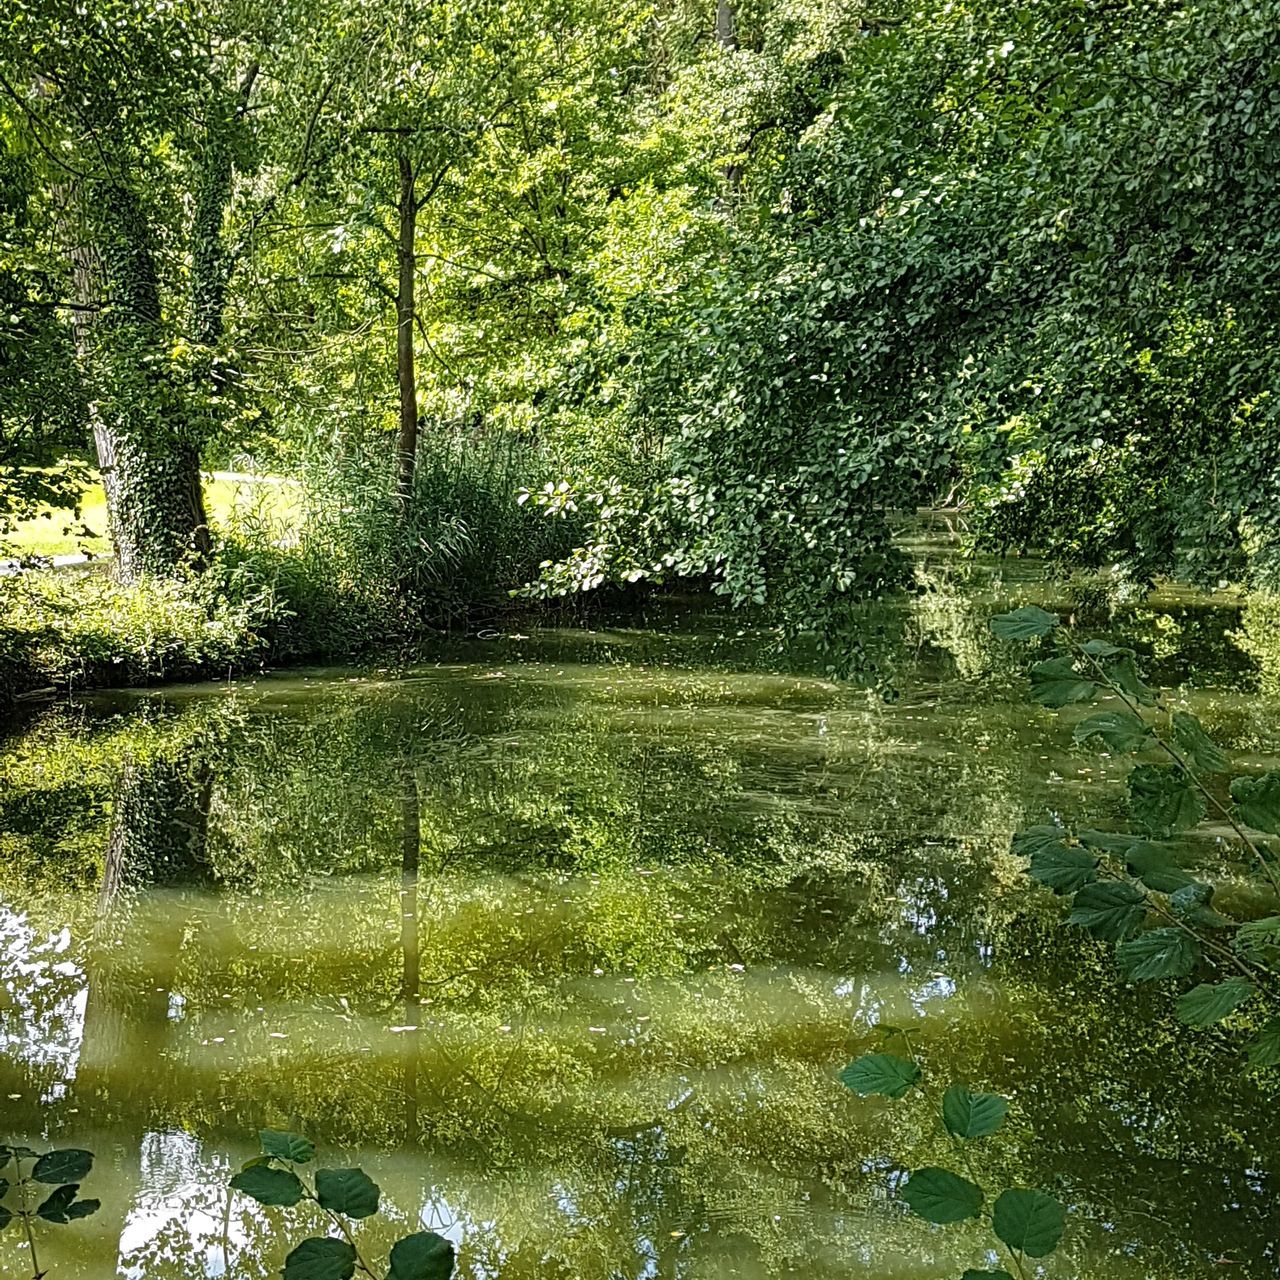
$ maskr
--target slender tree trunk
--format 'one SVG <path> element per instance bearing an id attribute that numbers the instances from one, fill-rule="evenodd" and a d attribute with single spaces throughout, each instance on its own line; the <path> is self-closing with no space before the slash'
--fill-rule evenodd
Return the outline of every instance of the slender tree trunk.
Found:
<path id="1" fill-rule="evenodd" d="M 418 442 L 418 415 L 415 374 L 414 327 L 416 320 L 415 286 L 416 282 L 416 225 L 418 209 L 414 168 L 406 149 L 401 151 L 398 157 L 400 183 L 399 208 L 397 318 L 397 376 L 399 392 L 399 429 L 397 459 L 397 494 L 406 508 L 412 494 Z"/>
<path id="2" fill-rule="evenodd" d="M 715 27 L 716 42 L 722 50 L 729 52 L 735 51 L 740 47 L 737 32 L 737 11 L 733 0 L 717 0 Z M 731 191 L 737 192 L 741 185 L 742 169 L 740 165 L 731 162 L 725 166 L 724 173 L 725 180 Z"/>

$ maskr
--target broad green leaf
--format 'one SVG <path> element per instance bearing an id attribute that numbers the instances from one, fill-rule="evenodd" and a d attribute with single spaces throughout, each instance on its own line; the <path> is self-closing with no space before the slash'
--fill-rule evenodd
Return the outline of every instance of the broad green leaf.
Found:
<path id="1" fill-rule="evenodd" d="M 1095 712 L 1077 724 L 1073 733 L 1073 739 L 1078 745 L 1096 736 L 1113 751 L 1123 754 L 1140 750 L 1150 739 L 1150 727 L 1132 712 L 1117 710 Z"/>
<path id="2" fill-rule="evenodd" d="M 1193 883 L 1192 877 L 1184 871 L 1174 862 L 1171 854 L 1167 848 L 1148 843 L 1141 843 L 1133 846 L 1126 852 L 1126 866 L 1130 873 L 1139 878 L 1146 887 L 1157 892 L 1172 894 Z"/>
<path id="3" fill-rule="evenodd" d="M 1280 772 L 1272 771 L 1258 777 L 1238 777 L 1231 782 L 1230 793 L 1236 803 L 1238 819 L 1244 824 L 1255 829 L 1273 834 L 1280 834 Z"/>
<path id="4" fill-rule="evenodd" d="M 10 1187 L 9 1179 L 0 1178 L 0 1199 L 2 1199 L 7 1193 Z"/>
<path id="5" fill-rule="evenodd" d="M 1046 707 L 1059 708 L 1073 703 L 1091 700 L 1099 691 L 1099 685 L 1075 671 L 1071 658 L 1063 656 L 1036 663 L 1031 669 L 1030 678 L 1032 698 Z"/>
<path id="6" fill-rule="evenodd" d="M 37 1216 L 47 1221 L 55 1223 L 65 1223 L 69 1221 L 68 1211 L 74 1200 L 79 1189 L 78 1182 L 57 1187 L 36 1209 Z"/>
<path id="7" fill-rule="evenodd" d="M 995 1132 L 1003 1121 L 1008 1109 L 1008 1101 L 996 1094 L 971 1092 L 964 1084 L 954 1083 L 945 1091 L 943 1099 L 943 1119 L 948 1130 L 954 1137 L 966 1139 L 983 1137 Z"/>
<path id="8" fill-rule="evenodd" d="M 1058 893 L 1073 892 L 1096 879 L 1097 860 L 1081 848 L 1063 846 L 1056 849 L 1051 848 L 1033 854 L 1028 869 L 1028 875 Z"/>
<path id="9" fill-rule="evenodd" d="M 1280 1017 L 1267 1022 L 1261 1031 L 1248 1045 L 1248 1059 L 1251 1064 L 1257 1066 L 1273 1066 L 1280 1065 Z"/>
<path id="10" fill-rule="evenodd" d="M 984 1270 L 980 1271 L 969 1269 L 963 1275 L 960 1280 L 1013 1280 L 1009 1273 L 1003 1270 Z"/>
<path id="11" fill-rule="evenodd" d="M 1028 605 L 1004 614 L 993 617 L 988 625 L 997 638 L 1009 640 L 1029 640 L 1045 636 L 1061 624 L 1059 617 L 1036 606 Z"/>
<path id="12" fill-rule="evenodd" d="M 1237 929 L 1233 944 L 1241 953 L 1256 959 L 1270 960 L 1280 948 L 1280 916 L 1270 916 L 1240 925 Z"/>
<path id="13" fill-rule="evenodd" d="M 431 1231 L 415 1233 L 396 1242 L 390 1253 L 390 1269 L 387 1280 L 449 1280 L 453 1273 L 455 1260 L 453 1246 L 448 1240 Z"/>
<path id="14" fill-rule="evenodd" d="M 1034 1258 L 1046 1257 L 1056 1249 L 1065 1229 L 1065 1208 L 1055 1199 L 1038 1191 L 1022 1189 L 1007 1189 L 999 1196 L 994 1207 L 992 1226 L 998 1238 L 1012 1249 Z"/>
<path id="15" fill-rule="evenodd" d="M 1069 922 L 1083 926 L 1094 936 L 1105 941 L 1120 942 L 1138 930 L 1145 915 L 1145 895 L 1126 881 L 1100 881 L 1083 887 L 1075 896 Z"/>
<path id="16" fill-rule="evenodd" d="M 1179 711 L 1172 715 L 1173 736 L 1187 758 L 1194 765 L 1209 772 L 1222 772 L 1228 767 L 1229 761 L 1222 749 L 1209 738 L 1198 718 L 1191 713 Z"/>
<path id="17" fill-rule="evenodd" d="M 79 1149 L 62 1149 L 48 1152 L 40 1157 L 33 1168 L 31 1176 L 36 1180 L 48 1184 L 61 1184 L 81 1181 L 90 1172 L 93 1162 L 93 1156 L 91 1152 Z"/>
<path id="18" fill-rule="evenodd" d="M 1108 661 L 1104 668 L 1106 676 L 1113 686 L 1126 694 L 1141 705 L 1154 706 L 1156 701 L 1153 691 L 1143 682 L 1136 669 L 1132 654 L 1126 653 L 1113 661 Z"/>
<path id="19" fill-rule="evenodd" d="M 1059 847 L 1066 834 L 1064 827 L 1046 823 L 1015 834 L 1012 840 L 1012 852 L 1022 856 L 1032 856 L 1038 851 Z"/>
<path id="20" fill-rule="evenodd" d="M 1192 971 L 1199 958 L 1199 947 L 1194 938 L 1182 929 L 1173 926 L 1149 930 L 1116 947 L 1117 964 L 1128 979 L 1136 981 L 1147 981 L 1170 977 L 1184 977 Z"/>
<path id="21" fill-rule="evenodd" d="M 1077 837 L 1081 843 L 1090 848 L 1112 853 L 1123 853 L 1139 842 L 1139 838 L 1130 833 L 1106 832 L 1090 829 L 1079 830 Z"/>
<path id="22" fill-rule="evenodd" d="M 259 1134 L 262 1150 L 266 1155 L 295 1163 L 306 1163 L 313 1158 L 315 1151 L 314 1143 L 304 1137 L 293 1132 L 262 1129 Z"/>
<path id="23" fill-rule="evenodd" d="M 13 1212 L 3 1205 L 0 1205 L 0 1231 L 7 1227 L 12 1220 L 14 1216 Z"/>
<path id="24" fill-rule="evenodd" d="M 926 1167 L 911 1173 L 900 1195 L 913 1212 L 931 1222 L 941 1224 L 964 1220 L 978 1216 L 983 1200 L 983 1192 L 976 1184 L 947 1170 L 936 1167 Z"/>
<path id="25" fill-rule="evenodd" d="M 1135 767 L 1129 775 L 1130 813 L 1135 823 L 1156 835 L 1164 835 L 1189 829 L 1197 824 L 1205 814 L 1200 794 L 1183 775 L 1174 769 L 1143 764 Z"/>
<path id="26" fill-rule="evenodd" d="M 847 1087 L 861 1096 L 878 1095 L 901 1099 L 920 1078 L 920 1069 L 916 1063 L 896 1055 L 881 1053 L 863 1055 L 842 1070 L 839 1078 Z"/>
<path id="27" fill-rule="evenodd" d="M 345 1241 L 331 1238 L 313 1237 L 304 1240 L 286 1256 L 283 1272 L 284 1280 L 349 1280 L 354 1275 L 357 1262 L 357 1254 L 354 1248 Z"/>
<path id="28" fill-rule="evenodd" d="M 1248 1000 L 1257 991 L 1253 983 L 1241 977 L 1233 977 L 1214 984 L 1201 984 L 1180 996 L 1176 1004 L 1178 1018 L 1187 1025 L 1198 1028 L 1205 1028 L 1220 1021 Z"/>
<path id="29" fill-rule="evenodd" d="M 91 1199 L 76 1200 L 67 1208 L 67 1216 L 69 1220 L 78 1220 L 90 1216 L 101 1208 L 101 1201 L 92 1197 Z"/>
<path id="30" fill-rule="evenodd" d="M 315 1176 L 316 1196 L 322 1208 L 354 1218 L 365 1218 L 377 1212 L 380 1196 L 380 1189 L 361 1169 L 355 1168 L 318 1170 Z"/>
<path id="31" fill-rule="evenodd" d="M 258 1163 L 243 1169 L 230 1179 L 230 1186 L 248 1195 L 263 1205 L 288 1207 L 297 1204 L 304 1194 L 303 1184 L 292 1171 Z"/>

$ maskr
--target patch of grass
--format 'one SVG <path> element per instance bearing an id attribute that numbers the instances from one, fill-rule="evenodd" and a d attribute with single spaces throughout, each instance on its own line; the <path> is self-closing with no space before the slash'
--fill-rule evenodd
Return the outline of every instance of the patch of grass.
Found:
<path id="1" fill-rule="evenodd" d="M 0 538 L 0 558 L 50 557 L 82 553 L 94 557 L 110 556 L 111 548 L 107 533 L 106 495 L 100 482 L 96 479 L 83 490 L 78 513 L 70 508 L 46 508 L 33 517 L 18 523 L 12 531 Z M 298 485 L 288 480 L 270 476 L 246 479 L 227 472 L 205 474 L 204 487 L 206 506 L 211 525 L 222 531 L 234 525 L 246 509 L 265 510 L 277 525 L 286 529 L 296 527 L 301 511 Z"/>

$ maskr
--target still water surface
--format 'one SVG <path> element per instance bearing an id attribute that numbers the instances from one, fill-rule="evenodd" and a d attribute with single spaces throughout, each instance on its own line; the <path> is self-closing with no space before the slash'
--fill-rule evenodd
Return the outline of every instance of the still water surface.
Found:
<path id="1" fill-rule="evenodd" d="M 1021 698 L 1017 651 L 989 640 L 984 619 L 1003 603 L 1052 598 L 1025 575 L 924 557 L 929 592 L 877 618 L 893 656 L 891 700 L 831 681 L 714 615 L 456 645 L 403 672 L 321 670 L 220 685 L 80 697 L 8 725 L 0 739 L 0 1104 L 10 1140 L 89 1147 L 99 1159 L 82 1192 L 104 1201 L 96 1217 L 43 1234 L 51 1278 L 269 1276 L 288 1248 L 281 1217 L 225 1190 L 264 1125 L 311 1135 L 329 1164 L 361 1164 L 382 1184 L 386 1214 L 362 1230 L 370 1249 L 421 1224 L 457 1242 L 460 1276 L 572 1280 L 875 1277 L 930 1280 L 997 1263 L 981 1226 L 935 1228 L 907 1215 L 890 1193 L 907 1168 L 949 1160 L 948 1146 L 917 1100 L 855 1099 L 834 1077 L 887 1023 L 907 1029 L 933 1083 L 961 1079 L 1012 1098 L 1011 1120 L 977 1155 L 987 1185 L 1036 1185 L 1071 1205 L 1070 1232 L 1044 1274 L 1082 1280 L 1277 1275 L 1279 1124 L 1276 1078 L 1246 1080 L 1215 1041 L 1172 1022 L 1169 992 L 1118 985 L 1103 954 L 1061 923 L 1060 904 L 1027 883 L 1007 849 L 1012 831 L 1053 811 L 1105 821 L 1117 813 L 1119 767 L 1067 749 L 1068 728 Z M 1168 593 L 1115 619 L 1224 741 L 1260 761 L 1280 750 L 1280 708 L 1230 635 L 1238 609 Z M 0 1239 L 0 1276 L 31 1274 L 13 1229 Z"/>

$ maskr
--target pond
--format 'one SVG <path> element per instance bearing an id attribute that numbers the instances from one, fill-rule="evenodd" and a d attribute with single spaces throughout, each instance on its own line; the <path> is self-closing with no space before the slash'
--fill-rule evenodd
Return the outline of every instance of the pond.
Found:
<path id="1" fill-rule="evenodd" d="M 277 1275 L 301 1212 L 264 1209 L 226 1188 L 266 1125 L 306 1133 L 329 1164 L 363 1166 L 382 1186 L 384 1213 L 360 1229 L 372 1252 L 419 1224 L 457 1243 L 459 1276 L 580 1280 L 887 1277 L 931 1280 L 998 1263 L 980 1224 L 934 1227 L 909 1215 L 891 1192 L 908 1168 L 948 1161 L 948 1142 L 917 1100 L 859 1099 L 839 1085 L 838 1070 L 893 1025 L 908 1030 L 932 1084 L 963 1080 L 1012 1099 L 1006 1128 L 974 1151 L 988 1185 L 1041 1187 L 1070 1205 L 1069 1233 L 1044 1274 L 1084 1280 L 1275 1275 L 1280 1123 L 1275 1076 L 1247 1078 L 1215 1038 L 1177 1025 L 1169 989 L 1120 984 L 1105 950 L 1062 924 L 1062 903 L 1029 883 L 1008 851 L 1011 832 L 1052 812 L 1105 819 L 1118 813 L 1120 765 L 1069 749 L 1069 729 L 1024 699 L 1019 650 L 990 638 L 985 619 L 1000 606 L 1053 599 L 1031 563 L 965 563 L 921 545 L 922 594 L 866 616 L 888 674 L 878 693 L 836 682 L 726 614 L 665 612 L 607 629 L 545 631 L 444 645 L 410 668 L 294 672 L 217 685 L 77 696 L 8 724 L 0 738 L 0 1081 L 7 1140 L 90 1148 L 98 1160 L 82 1191 L 103 1201 L 95 1217 L 42 1233 L 41 1260 L 52 1278 Z M 1260 761 L 1280 751 L 1280 701 L 1242 648 L 1249 620 L 1232 602 L 1167 591 L 1119 613 L 1110 626 L 1140 647 L 1222 741 Z M 30 1275 L 14 1228 L 0 1238 L 0 1275 Z"/>

